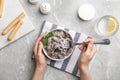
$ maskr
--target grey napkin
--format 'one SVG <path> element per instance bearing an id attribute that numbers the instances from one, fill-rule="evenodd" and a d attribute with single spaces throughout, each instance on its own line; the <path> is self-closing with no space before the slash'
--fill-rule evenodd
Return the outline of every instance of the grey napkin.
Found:
<path id="1" fill-rule="evenodd" d="M 53 61 L 48 59 L 47 61 L 48 65 L 49 65 L 60 70 L 64 71 L 76 76 L 80 77 L 79 73 L 80 75 L 78 68 L 77 59 L 78 61 L 79 56 L 81 53 L 81 52 L 76 46 L 73 50 L 72 55 L 68 58 L 63 61 L 57 62 L 59 61 Z M 83 42 L 88 36 L 83 33 L 76 32 L 72 30 L 70 30 L 66 28 L 60 26 L 49 22 L 48 21 L 44 21 L 42 27 L 42 33 L 46 31 L 48 31 L 56 29 L 62 29 L 68 32 L 68 34 L 69 32 L 72 37 L 75 43 L 76 42 Z"/>

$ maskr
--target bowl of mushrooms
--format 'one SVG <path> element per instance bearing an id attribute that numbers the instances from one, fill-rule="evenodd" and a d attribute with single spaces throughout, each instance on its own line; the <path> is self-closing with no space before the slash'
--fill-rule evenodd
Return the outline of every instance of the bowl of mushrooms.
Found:
<path id="1" fill-rule="evenodd" d="M 63 30 L 59 29 L 54 29 L 56 30 L 53 30 L 48 33 L 47 34 L 42 40 L 43 47 L 43 51 L 46 56 L 50 59 L 56 61 L 62 61 L 68 58 L 68 56 L 69 58 L 72 53 L 73 48 L 71 48 L 65 47 L 66 42 L 69 41 L 73 41 L 73 40 L 70 34 L 67 32 Z"/>

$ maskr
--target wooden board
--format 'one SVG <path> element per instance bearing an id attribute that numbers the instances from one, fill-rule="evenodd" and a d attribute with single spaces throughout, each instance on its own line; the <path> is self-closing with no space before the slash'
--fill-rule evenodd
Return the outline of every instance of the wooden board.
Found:
<path id="1" fill-rule="evenodd" d="M 32 24 L 28 18 L 27 15 L 23 18 L 23 22 L 24 22 L 22 26 L 20 28 L 16 34 L 13 40 L 11 41 L 7 41 L 8 36 L 10 32 L 6 35 L 5 36 L 1 36 L 3 35 L 1 34 L 4 29 L 5 29 L 7 25 L 13 21 L 21 12 L 24 12 L 24 10 L 21 5 L 19 1 L 17 0 L 5 0 L 4 5 L 3 15 L 1 19 L 0 17 L 0 49 L 15 41 L 25 35 L 33 31 L 34 29 L 33 25 Z"/>

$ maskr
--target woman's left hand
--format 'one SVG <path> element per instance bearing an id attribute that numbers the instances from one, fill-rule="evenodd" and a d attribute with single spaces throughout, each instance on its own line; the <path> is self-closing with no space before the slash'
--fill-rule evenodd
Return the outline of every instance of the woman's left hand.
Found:
<path id="1" fill-rule="evenodd" d="M 44 55 L 42 50 L 43 46 L 41 40 L 42 40 L 46 33 L 45 33 L 41 35 L 37 40 L 35 44 L 34 50 L 34 54 L 36 63 L 36 69 L 41 71 L 45 71 L 47 64 L 46 58 L 45 55 Z"/>

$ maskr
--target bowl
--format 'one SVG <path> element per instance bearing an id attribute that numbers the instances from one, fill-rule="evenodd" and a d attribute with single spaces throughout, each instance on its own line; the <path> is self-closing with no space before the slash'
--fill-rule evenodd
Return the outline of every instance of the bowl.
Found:
<path id="1" fill-rule="evenodd" d="M 46 45 L 45 47 L 43 43 L 44 48 L 43 47 L 43 51 L 45 55 L 45 57 L 46 55 L 48 59 L 49 58 L 51 60 L 58 61 L 62 61 L 68 58 L 68 56 L 69 58 L 72 53 L 73 49 L 74 48 L 65 48 L 64 45 L 65 41 L 70 41 L 68 40 L 72 41 L 73 41 L 73 40 L 70 34 L 67 32 L 63 30 L 59 29 L 54 29 L 56 30 L 53 30 L 49 32 L 48 33 L 45 37 L 47 36 L 48 37 L 48 34 L 52 33 L 53 35 L 53 36 L 48 38 L 47 40 L 47 47 Z"/>

